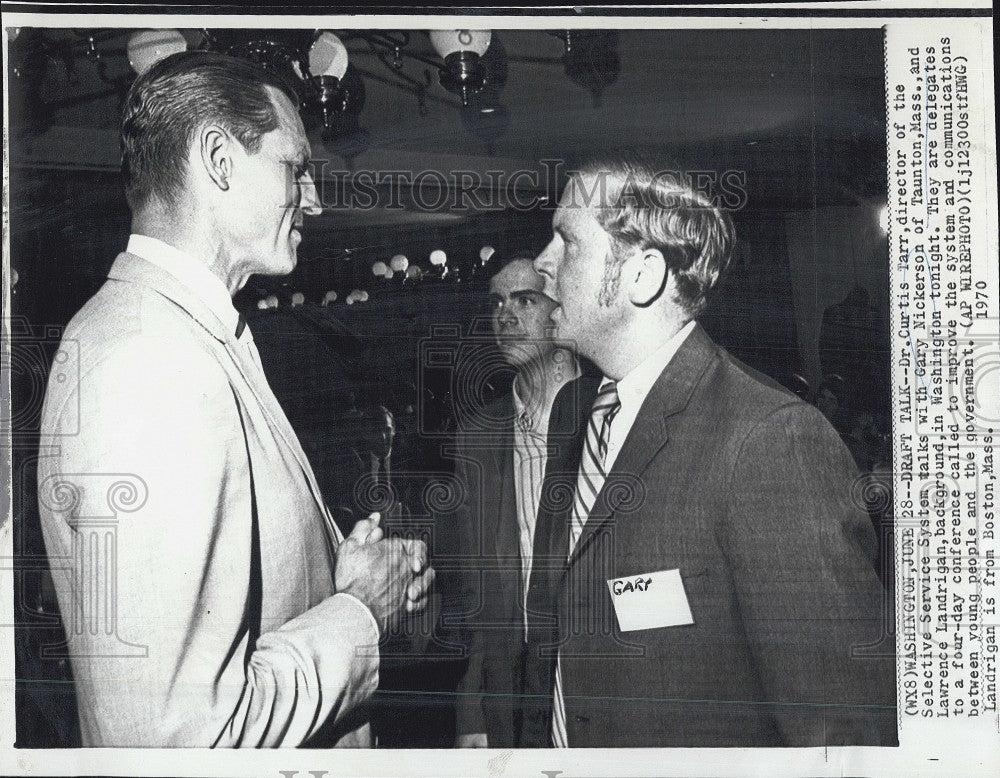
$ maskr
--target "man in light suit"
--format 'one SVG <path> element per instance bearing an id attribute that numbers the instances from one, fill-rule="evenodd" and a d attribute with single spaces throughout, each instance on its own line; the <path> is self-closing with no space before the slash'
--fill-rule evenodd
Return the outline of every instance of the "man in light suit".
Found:
<path id="1" fill-rule="evenodd" d="M 321 498 L 310 464 L 265 379 L 251 335 L 230 300 L 253 273 L 284 274 L 293 270 L 304 216 L 321 212 L 308 171 L 309 148 L 290 88 L 247 62 L 204 51 L 169 56 L 138 78 L 126 99 L 122 122 L 123 173 L 134 226 L 127 250 L 114 262 L 107 281 L 67 327 L 46 396 L 41 429 L 53 446 L 39 464 L 39 497 L 43 530 L 67 634 L 85 746 L 225 746 L 370 745 L 364 702 L 377 686 L 379 637 L 402 610 L 422 608 L 433 576 L 422 544 L 383 539 L 376 518 L 360 522 L 344 540 Z M 75 358 L 78 381 L 64 381 L 64 363 Z"/>
<path id="2" fill-rule="evenodd" d="M 734 237 L 729 217 L 684 179 L 637 158 L 619 157 L 582 166 L 571 176 L 553 217 L 553 239 L 534 263 L 557 306 L 553 313 L 560 340 L 571 341 L 605 374 L 599 386 L 567 386 L 556 400 L 551 425 L 578 431 L 549 462 L 536 540 L 528 603 L 532 623 L 525 658 L 529 689 L 541 703 L 529 713 L 523 746 L 801 746 L 896 745 L 894 659 L 868 647 L 880 641 L 883 591 L 873 565 L 875 542 L 868 518 L 850 498 L 856 468 L 836 433 L 816 410 L 730 356 L 694 321 L 728 261 Z M 565 403 L 572 392 L 588 393 L 594 402 Z"/>
<path id="3" fill-rule="evenodd" d="M 466 500 L 459 514 L 460 552 L 466 567 L 463 605 L 467 615 L 469 659 L 467 669 L 458 686 L 456 747 L 514 748 L 519 730 L 521 683 L 520 656 L 526 629 L 524 599 L 531 566 L 535 524 L 547 456 L 547 430 L 552 403 L 561 386 L 580 375 L 574 354 L 553 341 L 550 315 L 555 303 L 543 294 L 544 279 L 534 271 L 531 258 L 513 257 L 490 278 L 491 323 L 502 358 L 517 371 L 511 392 L 488 405 L 474 422 L 465 424 L 459 433 L 457 475 L 466 488 Z"/>

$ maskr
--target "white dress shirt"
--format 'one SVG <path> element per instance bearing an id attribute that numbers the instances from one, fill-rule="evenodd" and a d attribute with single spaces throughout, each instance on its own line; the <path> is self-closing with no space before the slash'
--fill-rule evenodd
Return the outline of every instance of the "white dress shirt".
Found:
<path id="1" fill-rule="evenodd" d="M 686 339 L 694 329 L 696 321 L 692 320 L 637 366 L 617 382 L 617 391 L 621 407 L 610 424 L 608 445 L 604 463 L 605 473 L 610 471 L 638 415 L 642 405 L 655 383 Z M 612 380 L 604 377 L 601 385 Z"/>
<path id="2" fill-rule="evenodd" d="M 553 403 L 558 390 L 567 382 L 580 376 L 579 365 L 572 356 L 567 356 L 573 370 L 548 373 L 548 383 L 536 402 L 529 402 L 521 397 L 515 380 L 512 394 L 515 413 L 513 429 L 513 448 L 514 480 L 522 577 L 522 608 L 526 640 L 528 627 L 527 612 L 527 592 L 532 565 L 534 532 L 541 496 L 547 458 L 547 431 Z M 561 380 L 555 379 L 555 374 L 559 375 Z"/>
<path id="3" fill-rule="evenodd" d="M 151 263 L 173 276 L 199 297 L 230 331 L 235 332 L 238 322 L 239 314 L 233 305 L 231 296 L 223 281 L 204 264 L 185 252 L 158 239 L 138 234 L 131 234 L 126 251 Z"/>
<path id="4" fill-rule="evenodd" d="M 185 252 L 158 239 L 139 234 L 131 234 L 125 251 L 140 257 L 170 274 L 197 296 L 225 326 L 227 330 L 236 334 L 238 342 L 246 348 L 256 366 L 263 372 L 261 361 L 249 327 L 239 327 L 240 315 L 233 305 L 230 293 L 224 282 L 204 264 Z"/>

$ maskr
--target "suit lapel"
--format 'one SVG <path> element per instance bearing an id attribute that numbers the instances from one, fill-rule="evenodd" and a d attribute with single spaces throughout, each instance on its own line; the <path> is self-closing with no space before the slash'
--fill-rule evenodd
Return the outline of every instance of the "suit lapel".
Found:
<path id="1" fill-rule="evenodd" d="M 494 546 L 498 568 L 503 572 L 499 577 L 502 590 L 502 602 L 509 604 L 509 616 L 520 618 L 521 607 L 517 604 L 523 602 L 523 579 L 524 561 L 521 557 L 520 538 L 520 529 L 516 490 L 513 445 L 513 436 L 508 434 L 506 438 L 506 447 L 496 453 L 502 461 L 498 486 L 498 512 L 495 517 L 496 533 Z"/>
<path id="2" fill-rule="evenodd" d="M 599 378 L 591 375 L 585 375 L 566 384 L 557 395 L 550 416 L 547 439 L 548 457 L 534 539 L 532 568 L 527 599 L 529 629 L 528 641 L 538 648 L 552 645 L 558 638 L 554 631 L 557 624 L 556 613 L 559 584 L 566 568 L 569 518 L 588 416 L 598 389 Z M 537 686 L 541 694 L 551 694 L 548 665 L 541 667 L 526 658 L 526 683 L 531 687 Z M 542 656 L 540 652 L 530 651 L 536 660 Z"/>
<path id="3" fill-rule="evenodd" d="M 541 576 L 543 566 L 553 574 L 561 575 L 566 562 L 569 538 L 568 531 L 573 495 L 589 415 L 601 380 L 593 375 L 586 375 L 566 385 L 561 391 L 554 404 L 550 418 L 547 442 L 549 453 L 536 531 L 534 550 L 534 568 Z"/>
<path id="4" fill-rule="evenodd" d="M 214 338 L 225 344 L 228 335 L 225 325 L 197 295 L 175 277 L 158 266 L 134 254 L 123 252 L 117 257 L 108 274 L 108 278 L 141 285 L 161 295 L 182 309 Z"/>
<path id="5" fill-rule="evenodd" d="M 136 255 L 124 252 L 118 256 L 109 273 L 109 278 L 142 285 L 166 298 L 183 310 L 213 338 L 222 344 L 253 395 L 271 427 L 293 455 L 303 472 L 314 500 L 327 525 L 334 547 L 342 537 L 327 509 L 309 463 L 284 413 L 266 382 L 261 369 L 253 363 L 248 350 L 238 343 L 235 336 L 200 298 L 168 272 Z"/>
<path id="6" fill-rule="evenodd" d="M 520 558 L 519 552 L 517 512 L 513 450 L 514 442 L 513 432 L 509 424 L 505 424 L 504 429 L 498 433 L 494 442 L 490 447 L 491 472 L 499 477 L 492 482 L 489 492 L 488 504 L 495 507 L 496 511 L 493 515 L 494 550 L 499 562 L 508 563 L 511 558 Z M 498 419 L 513 419 L 513 403 L 507 396 L 502 402 L 499 408 Z"/>
<path id="7" fill-rule="evenodd" d="M 315 503 L 327 524 L 334 548 L 344 538 L 330 515 L 310 464 L 292 427 L 268 383 L 262 369 L 252 358 L 247 347 L 231 337 L 226 342 L 226 348 L 236 363 L 270 425 L 293 455 L 305 477 Z"/>
<path id="8" fill-rule="evenodd" d="M 612 502 L 622 503 L 617 497 L 610 500 L 608 496 L 628 494 L 632 488 L 633 479 L 640 479 L 650 462 L 669 441 L 668 419 L 685 410 L 692 394 L 717 351 L 717 347 L 697 323 L 692 331 L 663 371 L 645 399 L 617 458 L 596 500 L 569 561 L 571 565 L 593 537 L 614 514 L 615 506 Z"/>

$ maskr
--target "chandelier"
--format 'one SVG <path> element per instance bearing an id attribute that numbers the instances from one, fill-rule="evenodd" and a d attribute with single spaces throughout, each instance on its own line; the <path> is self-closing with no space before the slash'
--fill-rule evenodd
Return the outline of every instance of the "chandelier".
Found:
<path id="1" fill-rule="evenodd" d="M 29 124 L 42 129 L 56 107 L 44 99 L 41 83 L 50 64 L 62 64 L 69 79 L 76 72 L 76 61 L 88 60 L 106 84 L 123 95 L 132 79 L 169 55 L 189 49 L 216 51 L 247 59 L 285 79 L 299 95 L 300 111 L 307 126 L 320 126 L 323 143 L 334 148 L 365 134 L 358 123 L 365 103 L 365 82 L 374 80 L 414 96 L 420 116 L 428 113 L 428 101 L 449 102 L 455 99 L 464 129 L 490 144 L 505 132 L 510 118 L 501 96 L 508 78 L 508 56 L 500 36 L 488 30 L 435 30 L 431 31 L 212 29 L 182 32 L 174 29 L 140 30 L 77 30 L 60 38 L 36 27 L 9 31 L 13 88 L 21 92 L 16 103 Z M 591 92 L 595 107 L 600 105 L 602 90 L 616 81 L 620 69 L 616 33 L 607 31 L 557 31 L 545 33 L 562 39 L 565 51 L 561 57 L 520 57 L 533 63 L 562 64 L 566 77 Z M 108 63 L 118 58 L 129 64 L 115 77 L 109 76 Z"/>

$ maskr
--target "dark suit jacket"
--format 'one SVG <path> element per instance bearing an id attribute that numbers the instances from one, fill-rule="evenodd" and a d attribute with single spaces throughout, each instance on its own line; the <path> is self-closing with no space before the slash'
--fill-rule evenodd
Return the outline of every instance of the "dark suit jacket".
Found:
<path id="1" fill-rule="evenodd" d="M 866 515 L 851 500 L 854 463 L 833 429 L 816 410 L 732 358 L 697 326 L 649 393 L 567 564 L 569 506 L 582 443 L 579 433 L 549 462 L 528 601 L 534 623 L 526 656 L 528 692 L 547 703 L 532 710 L 526 745 L 545 745 L 549 723 L 555 648 L 560 647 L 569 745 L 591 747 L 821 746 L 839 744 L 896 745 L 894 667 L 892 656 L 865 656 L 865 646 L 879 642 L 884 592 L 873 567 L 874 535 Z M 694 624 L 621 632 L 607 584 L 608 579 L 679 569 Z M 572 384 L 555 401 L 552 426 L 583 431 L 597 384 L 589 384 L 584 401 L 572 396 Z"/>
<path id="2" fill-rule="evenodd" d="M 468 424 L 458 433 L 456 475 L 465 488 L 465 499 L 458 513 L 459 556 L 462 573 L 462 594 L 461 605 L 463 641 L 469 658 L 466 672 L 458 684 L 457 734 L 487 733 L 490 747 L 514 747 L 517 724 L 518 697 L 520 693 L 520 655 L 523 643 L 523 592 L 513 465 L 513 402 L 509 394 L 487 406 L 479 422 Z"/>

